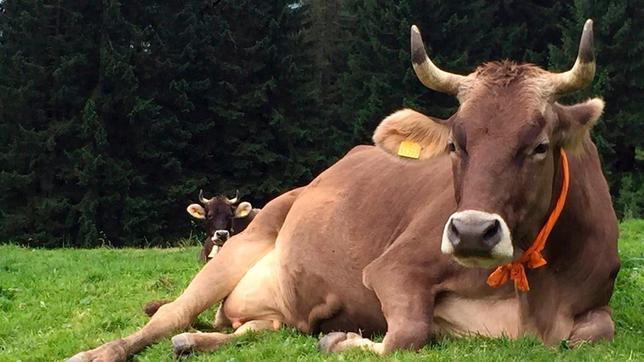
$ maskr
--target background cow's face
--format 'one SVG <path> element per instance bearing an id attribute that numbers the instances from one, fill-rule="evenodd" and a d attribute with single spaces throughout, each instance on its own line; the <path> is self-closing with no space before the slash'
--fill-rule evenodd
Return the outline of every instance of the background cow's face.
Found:
<path id="1" fill-rule="evenodd" d="M 200 191 L 199 199 L 201 204 L 192 204 L 188 206 L 187 210 L 189 214 L 196 218 L 206 220 L 207 235 L 203 245 L 204 249 L 202 252 L 204 258 L 208 256 L 214 248 L 215 251 L 225 243 L 231 235 L 237 232 L 234 227 L 234 219 L 247 216 L 252 209 L 252 205 L 247 202 L 243 202 L 238 205 L 235 204 L 239 201 L 238 194 L 234 199 L 229 199 L 224 196 L 217 196 L 211 199 L 205 199 Z"/>
<path id="2" fill-rule="evenodd" d="M 204 206 L 206 214 L 205 216 L 208 233 L 212 241 L 217 243 L 220 247 L 229 237 L 232 230 L 232 222 L 234 215 L 235 206 L 227 202 L 227 200 L 223 197 L 217 197 L 207 202 Z"/>
<path id="3" fill-rule="evenodd" d="M 450 216 L 445 225 L 441 247 L 443 253 L 451 255 L 462 265 L 487 267 L 505 263 L 516 257 L 531 244 L 539 229 L 547 218 L 561 187 L 561 163 L 559 151 L 561 147 L 573 154 L 588 144 L 589 130 L 599 117 L 603 109 L 603 102 L 597 98 L 572 106 L 564 106 L 555 102 L 559 95 L 578 89 L 592 80 L 595 68 L 592 46 L 592 21 L 588 20 L 584 28 L 578 57 L 572 70 L 562 73 L 551 73 L 532 65 L 519 65 L 509 61 L 486 63 L 467 77 L 445 72 L 437 68 L 426 55 L 420 34 L 416 28 L 412 27 L 412 61 L 417 74 L 421 81 L 430 88 L 457 96 L 461 104 L 457 112 L 448 120 L 431 119 L 410 110 L 397 113 L 384 120 L 373 135 L 375 143 L 394 155 L 403 141 L 412 141 L 420 146 L 419 158 L 429 158 L 448 151 L 452 162 L 454 189 L 457 211 Z"/>

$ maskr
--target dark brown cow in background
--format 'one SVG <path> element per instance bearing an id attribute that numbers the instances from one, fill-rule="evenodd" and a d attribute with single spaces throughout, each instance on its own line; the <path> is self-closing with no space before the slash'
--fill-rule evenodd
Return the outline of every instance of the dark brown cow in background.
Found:
<path id="1" fill-rule="evenodd" d="M 588 133 L 604 110 L 600 98 L 569 106 L 555 102 L 562 95 L 590 84 L 596 70 L 592 48 L 592 21 L 586 21 L 577 59 L 571 70 L 552 74 L 535 66 L 504 61 L 484 64 L 466 77 L 439 70 L 426 55 L 418 29 L 412 28 L 412 62 L 417 75 L 428 88 L 455 95 L 461 103 L 456 113 L 445 121 L 405 109 L 386 118 L 373 135 L 377 147 L 358 146 L 306 186 L 271 200 L 244 232 L 232 237 L 175 301 L 162 307 L 140 331 L 70 358 L 72 362 L 121 361 L 148 345 L 189 326 L 198 313 L 225 298 L 223 310 L 235 330 L 234 334 L 210 333 L 183 333 L 172 337 L 174 352 L 212 351 L 250 330 L 277 329 L 282 322 L 306 333 L 332 332 L 319 341 L 324 352 L 336 352 L 357 346 L 382 354 L 401 349 L 419 349 L 438 334 L 518 337 L 533 334 L 550 346 L 566 339 L 573 344 L 614 338 L 614 325 L 608 305 L 620 264 L 617 252 L 617 222 L 596 149 Z M 490 288 L 486 281 L 495 268 L 510 262 L 515 283 L 524 271 L 530 291 L 501 282 Z M 536 255 L 546 259 L 538 268 L 519 269 L 523 255 Z M 554 225 L 542 250 L 528 254 L 544 227 Z M 383 341 L 376 343 L 364 337 L 385 332 Z M 561 210 L 554 224 L 547 222 Z"/>
<path id="2" fill-rule="evenodd" d="M 219 249 L 227 241 L 229 237 L 243 231 L 254 218 L 260 210 L 252 207 L 251 203 L 245 201 L 236 205 L 239 201 L 239 190 L 234 198 L 229 199 L 225 196 L 221 195 L 209 199 L 204 197 L 203 190 L 200 190 L 199 197 L 200 204 L 190 204 L 187 208 L 187 212 L 192 216 L 201 220 L 205 220 L 207 232 L 199 258 L 204 263 L 213 257 Z"/>

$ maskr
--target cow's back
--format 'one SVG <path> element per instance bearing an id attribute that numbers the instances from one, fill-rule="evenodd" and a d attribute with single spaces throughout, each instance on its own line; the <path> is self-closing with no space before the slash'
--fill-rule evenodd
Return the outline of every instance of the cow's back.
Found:
<path id="1" fill-rule="evenodd" d="M 386 325 L 376 295 L 362 285 L 362 269 L 382 253 L 408 226 L 412 220 L 424 217 L 429 229 L 438 230 L 431 224 L 443 225 L 445 220 L 428 215 L 427 208 L 453 209 L 453 197 L 451 166 L 448 156 L 422 161 L 397 159 L 374 147 L 360 145 L 310 183 L 294 203 L 280 231 L 276 246 L 280 263 L 280 288 L 284 297 L 286 322 L 308 332 L 339 330 L 385 331 Z M 426 251 L 440 253 L 440 234 L 429 232 Z"/>

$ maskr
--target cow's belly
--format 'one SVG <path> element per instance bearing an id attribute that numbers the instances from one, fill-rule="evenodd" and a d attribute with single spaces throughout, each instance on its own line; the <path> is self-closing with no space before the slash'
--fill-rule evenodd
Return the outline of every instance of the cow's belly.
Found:
<path id="1" fill-rule="evenodd" d="M 506 336 L 515 339 L 519 334 L 520 321 L 518 300 L 514 298 L 506 299 L 471 299 L 451 294 L 439 300 L 435 307 L 434 318 L 439 334 L 445 334 L 461 336 L 474 335 L 480 335 L 492 337 Z"/>
<path id="2" fill-rule="evenodd" d="M 233 324 L 243 323 L 250 320 L 272 320 L 283 321 L 280 311 L 279 302 L 281 299 L 277 287 L 277 274 L 276 269 L 278 264 L 275 249 L 269 252 L 261 259 L 247 272 L 234 289 L 226 298 L 224 305 L 224 312 L 226 316 Z"/>

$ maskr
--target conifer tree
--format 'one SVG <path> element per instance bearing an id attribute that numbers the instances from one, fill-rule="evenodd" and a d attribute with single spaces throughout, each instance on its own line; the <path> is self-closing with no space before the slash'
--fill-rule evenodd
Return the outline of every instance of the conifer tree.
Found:
<path id="1" fill-rule="evenodd" d="M 593 137 L 603 161 L 604 172 L 608 179 L 619 216 L 633 217 L 644 215 L 644 139 L 638 135 L 644 134 L 641 100 L 644 96 L 644 48 L 641 43 L 644 38 L 644 10 L 638 1 L 609 1 L 601 2 L 578 0 L 565 9 L 566 15 L 559 25 L 563 35 L 563 41 L 560 46 L 551 46 L 550 51 L 552 66 L 559 69 L 567 69 L 575 58 L 581 29 L 586 19 L 590 18 L 594 19 L 594 44 L 597 66 L 596 76 L 592 87 L 567 98 L 566 101 L 579 101 L 598 95 L 606 101 L 603 117 L 593 129 Z"/>

